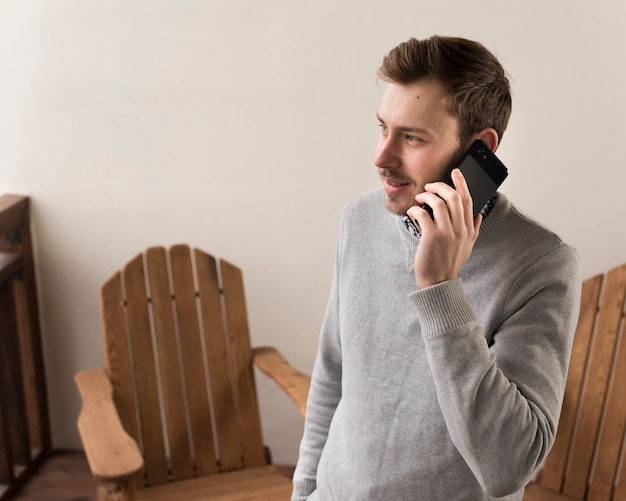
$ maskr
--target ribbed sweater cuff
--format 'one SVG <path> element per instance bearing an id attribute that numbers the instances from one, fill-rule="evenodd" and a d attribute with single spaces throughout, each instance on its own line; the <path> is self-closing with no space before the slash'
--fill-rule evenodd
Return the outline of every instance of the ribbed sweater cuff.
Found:
<path id="1" fill-rule="evenodd" d="M 303 481 L 294 481 L 293 486 L 292 501 L 296 501 L 305 500 L 314 492 L 316 488 L 316 484 L 311 482 Z"/>
<path id="2" fill-rule="evenodd" d="M 463 325 L 476 321 L 476 317 L 467 299 L 460 279 L 453 279 L 430 287 L 412 292 L 409 297 L 415 306 L 421 324 L 422 334 L 425 339 L 442 334 Z"/>

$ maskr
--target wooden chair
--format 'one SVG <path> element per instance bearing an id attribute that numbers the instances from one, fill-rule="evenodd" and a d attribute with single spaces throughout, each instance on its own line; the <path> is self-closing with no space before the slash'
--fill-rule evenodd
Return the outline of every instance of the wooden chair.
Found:
<path id="1" fill-rule="evenodd" d="M 571 359 L 562 412 L 555 443 L 536 482 L 527 487 L 524 501 L 586 500 L 626 501 L 626 342 L 624 314 L 626 291 L 626 264 L 607 272 L 606 277 L 599 275 L 585 281 L 582 288 L 581 309 Z"/>
<path id="2" fill-rule="evenodd" d="M 304 416 L 309 378 L 291 367 L 277 351 L 271 348 L 251 349 L 250 344 L 241 270 L 229 263 L 183 245 L 176 245 L 167 251 L 159 246 L 137 256 L 101 287 L 101 306 L 106 368 L 79 372 L 75 378 L 84 404 L 78 419 L 78 427 L 92 474 L 107 484 L 98 489 L 99 500 L 259 500 L 289 499 L 292 482 L 270 463 L 267 450 L 263 445 L 252 362 L 275 379 L 288 392 Z"/>

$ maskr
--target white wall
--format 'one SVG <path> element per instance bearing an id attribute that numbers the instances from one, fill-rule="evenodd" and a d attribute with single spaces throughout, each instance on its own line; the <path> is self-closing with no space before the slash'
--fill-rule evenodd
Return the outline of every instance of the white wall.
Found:
<path id="1" fill-rule="evenodd" d="M 374 76 L 383 54 L 409 36 L 425 37 L 435 33 L 466 36 L 480 40 L 497 54 L 513 78 L 514 112 L 499 153 L 511 172 L 502 190 L 532 216 L 539 218 L 579 249 L 586 277 L 626 261 L 623 139 L 626 135 L 626 4 L 621 0 L 548 0 L 406 1 L 182 0 L 0 0 L 0 193 L 25 193 L 32 197 L 47 372 L 54 442 L 57 447 L 79 447 L 74 424 L 80 405 L 71 377 L 78 370 L 103 364 L 98 307 L 98 286 L 131 256 L 149 245 L 187 242 L 237 263 L 245 272 L 253 343 L 277 345 L 300 369 L 311 371 L 332 270 L 336 230 L 341 208 L 351 195 L 378 185 L 373 159 L 377 129 L 375 115 L 382 90 Z M 279 463 L 295 463 L 302 422 L 287 399 L 259 374 L 265 438 Z"/>

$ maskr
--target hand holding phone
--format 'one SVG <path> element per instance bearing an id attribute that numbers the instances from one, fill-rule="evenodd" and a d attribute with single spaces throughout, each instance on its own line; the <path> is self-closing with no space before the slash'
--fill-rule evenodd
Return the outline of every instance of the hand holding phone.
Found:
<path id="1" fill-rule="evenodd" d="M 473 215 L 475 218 L 485 206 L 508 175 L 508 171 L 506 167 L 482 140 L 476 140 L 463 157 L 459 164 L 454 166 L 459 168 L 466 180 L 473 203 Z M 434 215 L 431 207 L 425 204 L 421 207 L 427 211 L 434 221 Z M 450 186 L 454 187 L 450 178 L 445 181 Z"/>
<path id="2" fill-rule="evenodd" d="M 457 166 L 465 178 L 473 203 L 473 218 L 477 216 L 487 204 L 508 175 L 508 171 L 506 167 L 482 140 L 476 140 L 468 150 L 459 163 L 452 167 L 450 172 Z M 416 222 L 410 217 L 406 217 L 405 224 L 416 234 L 420 232 Z M 418 205 L 429 214 L 434 221 L 434 215 L 431 207 L 426 204 Z M 455 188 L 450 176 L 445 182 L 450 186 Z"/>
<path id="3" fill-rule="evenodd" d="M 444 183 L 432 183 L 426 186 L 425 192 L 416 196 L 417 204 L 432 203 L 435 207 L 435 218 L 430 222 L 417 207 L 410 208 L 407 212 L 408 217 L 416 222 L 418 217 L 425 227 L 415 257 L 414 270 L 417 287 L 421 289 L 459 276 L 460 270 L 469 257 L 479 233 L 480 222 L 475 218 L 492 197 L 500 185 L 508 175 L 507 169 L 483 141 L 475 141 L 459 163 L 453 166 L 449 180 Z M 456 195 L 451 188 L 458 189 Z M 432 218 L 434 212 L 428 211 Z M 427 210 L 431 208 L 420 205 Z M 446 219 L 446 204 L 448 215 Z M 470 201 L 472 206 L 470 213 Z"/>

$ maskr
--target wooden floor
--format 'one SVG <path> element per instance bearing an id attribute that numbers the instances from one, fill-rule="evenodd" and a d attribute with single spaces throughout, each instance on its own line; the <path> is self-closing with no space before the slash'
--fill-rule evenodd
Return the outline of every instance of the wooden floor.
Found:
<path id="1" fill-rule="evenodd" d="M 49 456 L 22 488 L 11 500 L 16 501 L 92 501 L 96 499 L 95 492 L 97 483 L 90 473 L 84 453 L 75 451 L 55 451 Z"/>
<path id="2" fill-rule="evenodd" d="M 15 496 L 11 501 L 96 501 L 95 492 L 97 483 L 91 475 L 83 452 L 73 451 L 56 451 L 50 456 Z M 293 473 L 293 467 L 280 467 L 289 478 Z"/>

